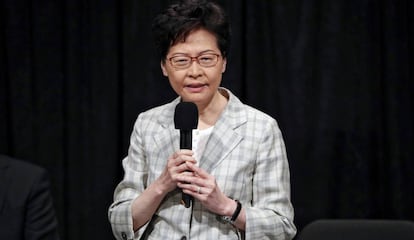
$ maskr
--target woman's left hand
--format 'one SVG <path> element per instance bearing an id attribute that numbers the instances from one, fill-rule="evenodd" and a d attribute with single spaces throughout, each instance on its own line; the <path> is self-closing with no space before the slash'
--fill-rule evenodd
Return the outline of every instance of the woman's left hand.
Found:
<path id="1" fill-rule="evenodd" d="M 179 182 L 177 186 L 182 189 L 183 192 L 192 196 L 200 201 L 204 207 L 206 207 L 210 211 L 219 215 L 227 216 L 233 213 L 237 205 L 234 200 L 231 199 L 222 193 L 218 186 L 214 177 L 202 169 L 198 167 L 192 163 L 188 162 L 186 163 L 193 173 L 192 175 L 183 175 L 179 176 Z"/>

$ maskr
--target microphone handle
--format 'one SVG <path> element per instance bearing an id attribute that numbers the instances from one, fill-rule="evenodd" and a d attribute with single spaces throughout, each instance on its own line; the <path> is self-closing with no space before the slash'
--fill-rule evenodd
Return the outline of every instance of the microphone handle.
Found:
<path id="1" fill-rule="evenodd" d="M 192 130 L 180 130 L 180 149 L 187 149 L 191 150 L 192 148 Z"/>
<path id="2" fill-rule="evenodd" d="M 180 130 L 180 149 L 192 149 L 192 130 Z M 182 193 L 182 199 L 181 201 L 183 205 L 187 208 L 188 208 L 191 206 L 193 198 L 189 195 L 184 193 Z"/>

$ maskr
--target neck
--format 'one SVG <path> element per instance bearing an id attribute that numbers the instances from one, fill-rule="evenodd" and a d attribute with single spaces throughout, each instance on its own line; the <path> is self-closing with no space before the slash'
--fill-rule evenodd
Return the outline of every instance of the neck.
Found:
<path id="1" fill-rule="evenodd" d="M 214 126 L 220 116 L 226 105 L 228 100 L 226 97 L 221 94 L 220 89 L 207 106 L 200 108 L 199 109 L 199 119 L 198 128 L 201 129 L 205 129 L 209 127 Z"/>

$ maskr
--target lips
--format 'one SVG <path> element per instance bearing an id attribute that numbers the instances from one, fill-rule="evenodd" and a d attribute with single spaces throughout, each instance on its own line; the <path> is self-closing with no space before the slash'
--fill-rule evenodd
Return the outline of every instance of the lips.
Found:
<path id="1" fill-rule="evenodd" d="M 189 91 L 194 92 L 200 92 L 204 89 L 203 88 L 207 86 L 207 84 L 197 83 L 193 83 L 195 84 L 190 84 L 186 85 L 186 87 Z"/>
<path id="2" fill-rule="evenodd" d="M 189 88 L 200 88 L 206 86 L 206 84 L 198 83 L 194 83 L 196 84 L 190 84 L 186 86 Z"/>

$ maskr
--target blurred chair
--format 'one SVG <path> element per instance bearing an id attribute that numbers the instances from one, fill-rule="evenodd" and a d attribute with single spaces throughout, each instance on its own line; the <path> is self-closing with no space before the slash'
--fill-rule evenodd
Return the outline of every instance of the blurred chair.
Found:
<path id="1" fill-rule="evenodd" d="M 296 240 L 373 240 L 414 240 L 414 222 L 402 220 L 385 220 L 363 219 L 325 219 L 323 220 L 317 220 L 312 222 L 305 226 L 301 232 L 297 236 Z"/>

